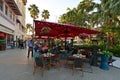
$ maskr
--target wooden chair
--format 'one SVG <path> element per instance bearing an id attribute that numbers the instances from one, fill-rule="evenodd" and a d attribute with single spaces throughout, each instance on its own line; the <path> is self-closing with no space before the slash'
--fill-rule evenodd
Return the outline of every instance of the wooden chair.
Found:
<path id="1" fill-rule="evenodd" d="M 85 67 L 90 69 L 90 71 L 86 71 L 92 73 L 93 71 L 91 63 L 92 63 L 92 53 L 90 51 L 86 51 L 86 55 L 87 53 L 86 57 L 87 58 L 83 60 L 84 64 L 85 65 L 87 66 Z"/>
<path id="2" fill-rule="evenodd" d="M 73 71 L 72 74 L 73 76 L 74 74 L 75 69 L 82 71 L 82 77 L 83 75 L 83 63 L 81 58 L 75 58 L 72 71 Z"/>
<path id="3" fill-rule="evenodd" d="M 57 66 L 59 69 L 60 65 L 60 53 L 56 53 L 55 56 L 51 57 L 51 64 Z"/>
<path id="4" fill-rule="evenodd" d="M 73 51 L 74 50 L 72 50 L 68 52 L 66 56 L 66 63 L 68 66 L 69 62 L 70 62 L 74 60 L 75 59 L 70 58 L 71 55 L 72 57 Z"/>
<path id="5" fill-rule="evenodd" d="M 35 74 L 37 68 L 41 70 L 42 72 L 41 71 L 41 76 L 43 76 L 45 67 L 45 65 L 42 57 L 40 56 L 41 57 L 37 57 L 35 58 L 34 69 L 33 74 Z"/>

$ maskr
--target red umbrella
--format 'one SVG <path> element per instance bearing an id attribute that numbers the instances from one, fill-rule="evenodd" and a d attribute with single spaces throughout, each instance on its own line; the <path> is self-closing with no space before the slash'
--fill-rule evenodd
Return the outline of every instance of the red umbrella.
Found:
<path id="1" fill-rule="evenodd" d="M 74 25 L 68 24 L 64 24 L 49 22 L 35 20 L 34 23 L 35 21 L 35 35 L 40 36 L 54 36 L 52 37 L 61 35 L 62 37 L 62 34 L 64 38 L 65 36 L 67 36 L 65 37 L 70 36 L 71 33 L 72 35 L 73 36 L 78 36 L 78 35 L 83 33 L 90 34 L 96 34 L 101 33 L 99 31 L 91 30 L 86 28 L 80 27 Z M 43 34 L 41 33 L 44 27 L 48 27 L 49 31 L 45 31 L 48 33 Z"/>
<path id="2" fill-rule="evenodd" d="M 88 34 L 96 34 L 101 33 L 99 31 L 91 30 L 86 28 L 80 27 L 74 25 L 68 24 L 63 24 L 50 22 L 42 21 L 34 20 L 35 24 L 35 35 L 38 36 L 42 36 L 57 37 L 65 37 L 66 40 L 66 37 L 73 37 L 78 36 L 83 33 Z M 42 32 L 43 31 L 45 32 Z"/>

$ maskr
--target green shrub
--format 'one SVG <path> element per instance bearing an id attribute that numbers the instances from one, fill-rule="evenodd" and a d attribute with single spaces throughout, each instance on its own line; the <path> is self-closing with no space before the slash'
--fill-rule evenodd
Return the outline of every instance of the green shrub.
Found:
<path id="1" fill-rule="evenodd" d="M 0 44 L 5 44 L 5 41 L 0 39 Z"/>
<path id="2" fill-rule="evenodd" d="M 119 57 L 120 57 L 120 45 L 116 46 L 112 46 L 107 49 L 108 50 L 113 53 L 114 56 Z"/>
<path id="3" fill-rule="evenodd" d="M 114 55 L 112 56 L 120 57 L 120 45 L 116 45 L 118 46 L 111 46 L 107 48 L 107 51 L 109 51 Z M 78 45 L 79 48 L 87 48 L 92 49 L 93 44 L 92 46 L 92 44 L 89 44 L 85 45 Z M 97 48 L 101 50 L 99 51 L 104 51 L 105 49 L 105 45 L 104 44 L 103 44 L 96 45 L 99 47 Z"/>

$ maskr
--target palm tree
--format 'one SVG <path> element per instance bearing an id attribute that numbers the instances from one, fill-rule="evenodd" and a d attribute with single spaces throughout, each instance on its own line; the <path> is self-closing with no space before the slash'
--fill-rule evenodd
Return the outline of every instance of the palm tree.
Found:
<path id="1" fill-rule="evenodd" d="M 44 9 L 42 12 L 41 17 L 42 15 L 43 21 L 46 21 L 46 19 L 49 19 L 50 13 L 49 15 L 49 11 Z"/>
<path id="2" fill-rule="evenodd" d="M 103 32 L 107 33 L 108 35 L 107 34 L 108 40 L 109 43 L 110 41 L 109 45 L 113 45 L 114 42 L 112 40 L 113 37 L 115 40 L 116 34 L 117 34 L 120 32 L 119 28 L 120 30 L 119 24 L 120 26 L 120 21 L 118 17 L 120 16 L 120 10 L 117 8 L 120 7 L 120 1 L 116 0 L 101 0 L 101 2 L 98 7 L 98 9 L 96 13 L 92 14 L 92 17 L 93 15 L 95 19 L 95 15 L 98 16 L 96 20 L 98 20 L 94 23 L 101 24 L 102 28 L 101 26 Z"/>
<path id="3" fill-rule="evenodd" d="M 84 0 L 78 4 L 77 8 L 78 12 L 78 16 L 81 18 L 79 22 L 79 25 L 80 23 L 83 27 L 84 26 L 88 28 L 92 28 L 93 26 L 93 21 L 92 23 L 90 16 L 91 18 L 91 15 L 96 8 L 97 7 L 97 3 L 96 3 L 91 0 Z"/>
<path id="4" fill-rule="evenodd" d="M 33 35 L 34 31 L 34 27 L 33 29 L 32 24 L 28 23 L 27 25 L 26 23 L 26 31 L 25 29 L 26 33 L 30 34 L 31 32 Z"/>
<path id="5" fill-rule="evenodd" d="M 60 23 L 67 23 L 68 22 L 66 18 L 67 14 L 65 14 L 65 13 L 61 15 L 58 21 Z"/>
<path id="6" fill-rule="evenodd" d="M 34 27 L 34 20 L 38 18 L 39 16 L 38 17 L 39 11 L 38 7 L 34 4 L 33 4 L 31 5 L 30 6 L 28 9 L 30 12 L 30 14 L 33 19 L 33 29 Z M 32 31 L 33 33 L 34 36 L 34 32 L 33 31 L 35 30 Z"/>
<path id="7" fill-rule="evenodd" d="M 68 10 L 67 13 L 65 13 L 60 17 L 59 22 L 66 21 L 66 23 L 71 23 L 75 25 L 80 26 L 86 27 L 89 28 L 87 27 L 92 26 L 90 25 L 92 21 L 90 21 L 90 12 L 94 10 L 96 7 L 96 3 L 91 0 L 84 0 L 78 4 L 77 8 L 69 9 L 71 8 L 66 9 Z"/>
<path id="8" fill-rule="evenodd" d="M 70 23 L 75 24 L 75 21 L 74 21 L 76 17 L 76 8 L 70 9 L 71 8 L 67 8 L 67 13 L 65 13 L 62 15 L 60 17 L 58 21 L 58 22 L 63 23 Z"/>
<path id="9" fill-rule="evenodd" d="M 39 11 L 38 7 L 34 4 L 30 5 L 30 7 L 28 9 L 30 12 L 31 17 L 34 19 L 38 18 Z"/>

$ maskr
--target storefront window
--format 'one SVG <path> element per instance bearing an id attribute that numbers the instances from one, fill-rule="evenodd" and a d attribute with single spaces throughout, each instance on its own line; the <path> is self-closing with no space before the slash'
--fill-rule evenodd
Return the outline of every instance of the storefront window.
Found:
<path id="1" fill-rule="evenodd" d="M 3 2 L 4 1 L 0 0 L 0 10 L 3 11 Z"/>
<path id="2" fill-rule="evenodd" d="M 15 21 L 15 15 L 13 13 L 13 21 Z"/>
<path id="3" fill-rule="evenodd" d="M 12 19 L 12 12 L 10 10 L 9 13 L 10 19 Z"/>
<path id="4" fill-rule="evenodd" d="M 8 15 L 8 8 L 5 4 L 5 14 Z"/>

